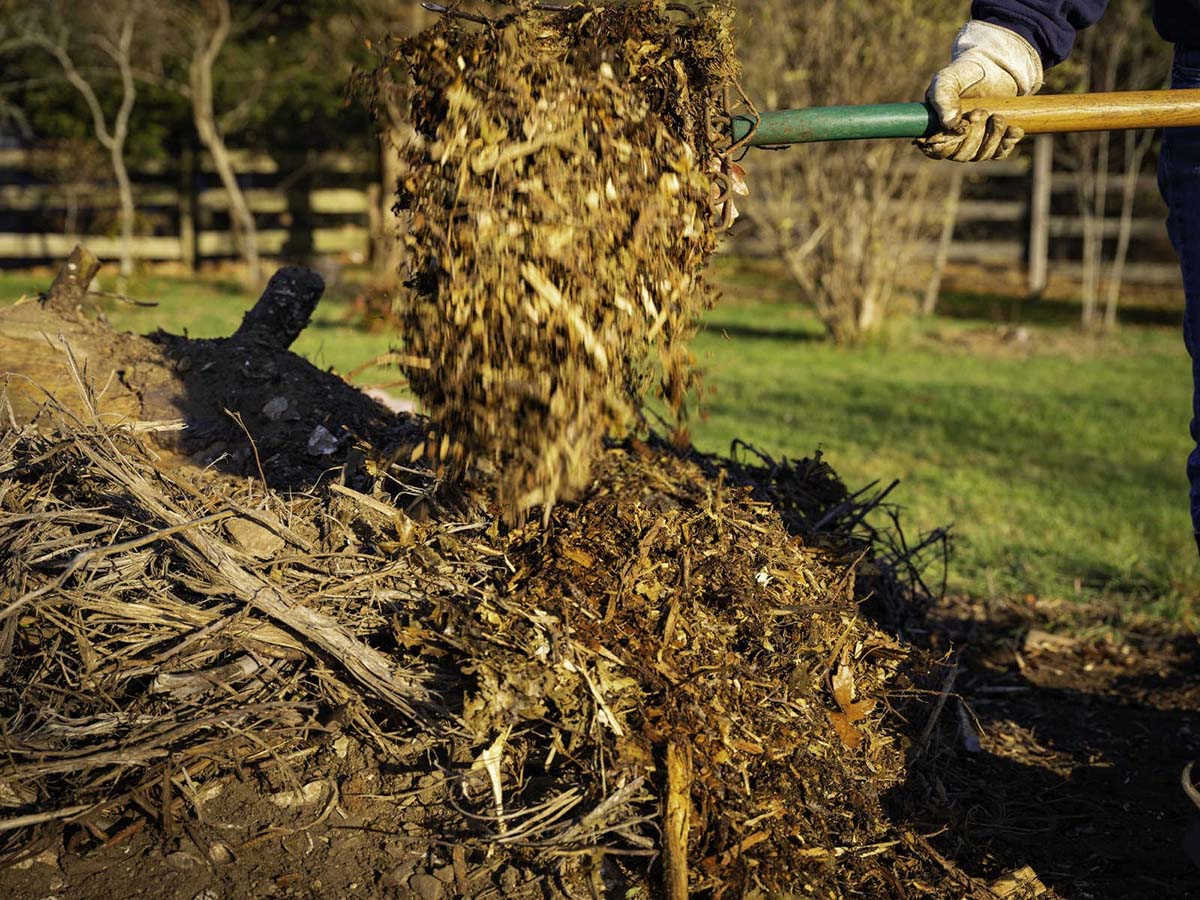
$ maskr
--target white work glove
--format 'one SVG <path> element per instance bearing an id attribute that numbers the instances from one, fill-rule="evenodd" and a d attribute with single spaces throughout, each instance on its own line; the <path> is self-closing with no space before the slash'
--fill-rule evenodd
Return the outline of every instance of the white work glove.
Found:
<path id="1" fill-rule="evenodd" d="M 940 118 L 945 130 L 917 141 L 917 146 L 929 157 L 964 162 L 1006 158 L 1024 134 L 1023 129 L 1008 124 L 1003 116 L 976 109 L 963 116 L 960 102 L 962 98 L 1022 96 L 1038 92 L 1043 82 L 1043 67 L 1037 50 L 1020 34 L 994 24 L 972 20 L 956 35 L 951 54 L 952 62 L 934 75 L 926 96 Z"/>

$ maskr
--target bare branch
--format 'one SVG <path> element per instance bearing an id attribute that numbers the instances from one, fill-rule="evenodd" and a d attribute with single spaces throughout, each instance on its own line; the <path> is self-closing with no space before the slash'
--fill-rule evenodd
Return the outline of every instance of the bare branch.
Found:
<path id="1" fill-rule="evenodd" d="M 54 42 L 40 36 L 35 36 L 35 41 L 55 57 L 63 69 L 65 78 L 83 97 L 93 118 L 93 127 L 98 139 L 105 148 L 112 150 L 115 143 L 115 138 L 108 125 L 101 102 L 91 84 L 79 71 L 66 45 L 66 34 L 62 33 L 59 41 Z"/>
<path id="2" fill-rule="evenodd" d="M 256 78 L 246 86 L 246 95 L 236 106 L 217 117 L 217 126 L 223 133 L 227 133 L 239 130 L 247 124 L 263 95 L 269 79 L 268 74 L 260 69 L 256 71 Z"/>

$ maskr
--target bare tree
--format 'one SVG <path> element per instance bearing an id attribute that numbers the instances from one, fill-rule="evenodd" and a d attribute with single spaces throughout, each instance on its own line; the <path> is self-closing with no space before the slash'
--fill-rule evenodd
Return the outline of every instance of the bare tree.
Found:
<path id="1" fill-rule="evenodd" d="M 240 98 L 231 108 L 218 112 L 216 75 L 221 54 L 230 44 L 260 24 L 265 14 L 278 5 L 278 0 L 264 0 L 236 21 L 231 0 L 163 0 L 156 38 L 156 51 L 136 73 L 139 78 L 180 95 L 189 103 L 196 135 L 212 158 L 216 172 L 228 199 L 231 230 L 238 255 L 246 264 L 248 281 L 257 284 L 263 279 L 256 220 L 239 181 L 227 137 L 244 127 L 255 111 L 271 73 L 260 67 L 241 85 Z"/>
<path id="2" fill-rule="evenodd" d="M 12 27 L 17 41 L 43 50 L 57 62 L 66 80 L 82 96 L 89 110 L 96 139 L 108 152 L 117 186 L 120 206 L 120 273 L 127 276 L 133 273 L 135 212 L 133 189 L 126 162 L 126 151 L 130 120 L 137 98 L 137 85 L 134 75 L 134 62 L 142 21 L 148 10 L 148 0 L 98 0 L 72 3 L 38 0 L 21 8 Z M 106 108 L 99 84 L 112 80 L 118 82 L 116 109 Z"/>
<path id="3" fill-rule="evenodd" d="M 215 72 L 221 53 L 231 39 L 253 27 L 275 2 L 260 3 L 246 18 L 235 22 L 230 0 L 176 0 L 166 9 L 169 25 L 164 31 L 163 51 L 167 63 L 173 56 L 182 62 L 186 75 L 179 80 L 167 75 L 169 66 L 162 65 L 150 75 L 157 83 L 174 90 L 190 102 L 196 134 L 211 156 L 220 182 L 228 197 L 231 228 L 236 249 L 246 265 L 249 282 L 257 284 L 263 279 L 255 218 L 239 182 L 226 136 L 244 126 L 262 92 L 266 77 L 265 71 L 245 85 L 241 100 L 228 110 L 218 114 L 215 87 Z"/>
<path id="4" fill-rule="evenodd" d="M 1111 331 L 1116 325 L 1119 301 L 1132 232 L 1132 223 L 1139 176 L 1143 168 L 1144 161 L 1155 140 L 1156 133 L 1148 130 L 1140 133 L 1131 130 L 1124 133 L 1124 170 L 1121 177 L 1121 207 L 1116 245 L 1110 267 L 1105 298 L 1104 328 Z"/>
<path id="5" fill-rule="evenodd" d="M 1120 137 L 1105 132 L 1070 135 L 1062 146 L 1068 150 L 1067 164 L 1074 169 L 1077 201 L 1082 230 L 1081 325 L 1085 330 L 1114 327 L 1132 232 L 1132 220 L 1139 176 L 1156 134 L 1152 130 L 1139 133 L 1129 132 Z M 1168 58 L 1165 45 L 1158 39 L 1145 15 L 1144 5 L 1136 0 L 1113 0 L 1103 21 L 1085 34 L 1075 58 L 1056 78 L 1061 86 L 1090 91 L 1108 91 L 1161 86 Z M 1105 240 L 1109 235 L 1109 200 L 1114 163 L 1114 149 L 1119 153 L 1121 202 L 1112 257 L 1105 261 Z M 1105 303 L 1103 313 L 1100 308 L 1102 285 Z"/>
<path id="6" fill-rule="evenodd" d="M 957 224 L 963 186 L 965 166 L 958 166 L 953 171 L 944 202 L 941 231 L 933 264 L 920 307 L 921 314 L 928 316 L 935 313 L 953 240 L 954 231 Z"/>
<path id="7" fill-rule="evenodd" d="M 800 146 L 776 153 L 751 153 L 745 163 L 752 192 L 743 212 L 799 285 L 834 341 L 853 341 L 878 329 L 892 304 L 903 272 L 913 261 L 917 240 L 931 229 L 930 202 L 942 197 L 951 178 L 951 164 L 927 161 L 903 142 L 882 141 Z M 931 73 L 945 58 L 961 8 L 954 2 L 876 4 L 830 0 L 801 4 L 780 0 L 749 0 L 742 8 L 741 26 L 753 37 L 744 43 L 754 51 L 744 57 L 744 81 L 749 94 L 765 109 L 910 100 L 920 97 Z"/>

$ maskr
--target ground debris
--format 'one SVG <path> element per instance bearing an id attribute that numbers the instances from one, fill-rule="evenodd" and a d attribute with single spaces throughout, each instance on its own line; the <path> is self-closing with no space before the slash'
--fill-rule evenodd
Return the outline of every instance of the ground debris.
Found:
<path id="1" fill-rule="evenodd" d="M 592 461 L 607 433 L 622 436 L 640 412 L 643 397 L 656 380 L 668 406 L 680 417 L 694 377 L 687 341 L 713 297 L 700 273 L 729 214 L 730 150 L 721 118 L 736 74 L 728 8 L 718 5 L 697 15 L 658 0 L 606 6 L 517 4 L 517 11 L 483 27 L 452 15 L 420 35 L 396 43 L 383 66 L 363 85 L 381 119 L 392 122 L 401 174 L 397 206 L 405 222 L 405 287 L 396 298 L 395 310 L 406 353 L 406 374 L 434 424 L 426 454 L 454 475 L 473 465 L 492 473 L 502 508 L 511 515 L 570 496 L 587 484 Z"/>

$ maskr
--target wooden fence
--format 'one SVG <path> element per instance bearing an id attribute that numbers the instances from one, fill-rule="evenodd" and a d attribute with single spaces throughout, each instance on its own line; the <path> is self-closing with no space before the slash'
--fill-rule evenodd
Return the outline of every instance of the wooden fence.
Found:
<path id="1" fill-rule="evenodd" d="M 235 166 L 258 225 L 258 245 L 263 256 L 306 257 L 336 255 L 355 261 L 367 260 L 372 248 L 372 229 L 378 229 L 384 213 L 381 191 L 368 154 L 358 158 L 345 154 L 327 154 L 286 164 L 262 155 L 243 153 L 235 154 Z M 120 250 L 116 219 L 118 197 L 114 186 L 75 182 L 60 176 L 52 181 L 45 179 L 36 151 L 0 150 L 0 265 L 22 265 L 65 257 L 81 237 L 100 258 L 116 258 Z M 229 201 L 206 155 L 197 155 L 171 171 L 164 168 L 136 172 L 134 191 L 139 233 L 133 244 L 134 258 L 150 261 L 180 261 L 192 266 L 202 260 L 234 257 L 236 251 L 229 227 Z"/>
<path id="2" fill-rule="evenodd" d="M 1027 271 L 1034 289 L 1050 274 L 1071 276 L 1079 274 L 1083 224 L 1076 211 L 1074 175 L 1051 170 L 1049 137 L 1040 136 L 1017 159 L 971 166 L 967 171 L 948 259 Z M 236 166 L 259 225 L 259 247 L 263 255 L 296 258 L 336 255 L 351 263 L 368 260 L 388 212 L 372 153 L 330 154 L 288 162 L 252 154 L 238 154 Z M 0 149 L 0 266 L 25 265 L 64 257 L 81 236 L 102 259 L 118 256 L 115 216 L 117 197 L 113 188 L 40 178 L 34 152 Z M 135 197 L 140 215 L 134 256 L 145 261 L 181 261 L 190 266 L 202 260 L 228 258 L 236 254 L 228 220 L 228 200 L 204 154 L 199 154 L 172 167 L 137 173 Z M 1180 275 L 1164 229 L 1165 210 L 1151 174 L 1140 175 L 1125 278 L 1132 282 L 1177 286 Z M 1118 229 L 1119 179 L 1110 179 L 1112 217 L 1101 225 L 1111 243 Z M 740 228 L 740 249 L 755 253 L 756 241 L 751 231 Z M 920 254 L 932 258 L 937 246 L 931 242 Z"/>
<path id="3" fill-rule="evenodd" d="M 1033 291 L 1045 285 L 1049 273 L 1073 277 L 1080 275 L 1084 222 L 1078 214 L 1077 179 L 1073 173 L 1053 170 L 1051 135 L 1041 135 L 1029 142 L 1032 146 L 1014 159 L 972 165 L 967 171 L 949 255 L 949 260 L 1026 269 Z M 1165 230 L 1166 208 L 1158 192 L 1156 176 L 1144 173 L 1138 176 L 1130 232 L 1130 247 L 1124 272 L 1126 282 L 1179 287 L 1181 280 L 1178 264 Z M 1121 183 L 1116 174 L 1108 182 L 1107 218 L 1100 224 L 1106 251 L 1110 251 L 1118 236 Z M 933 256 L 932 246 L 923 255 Z"/>

